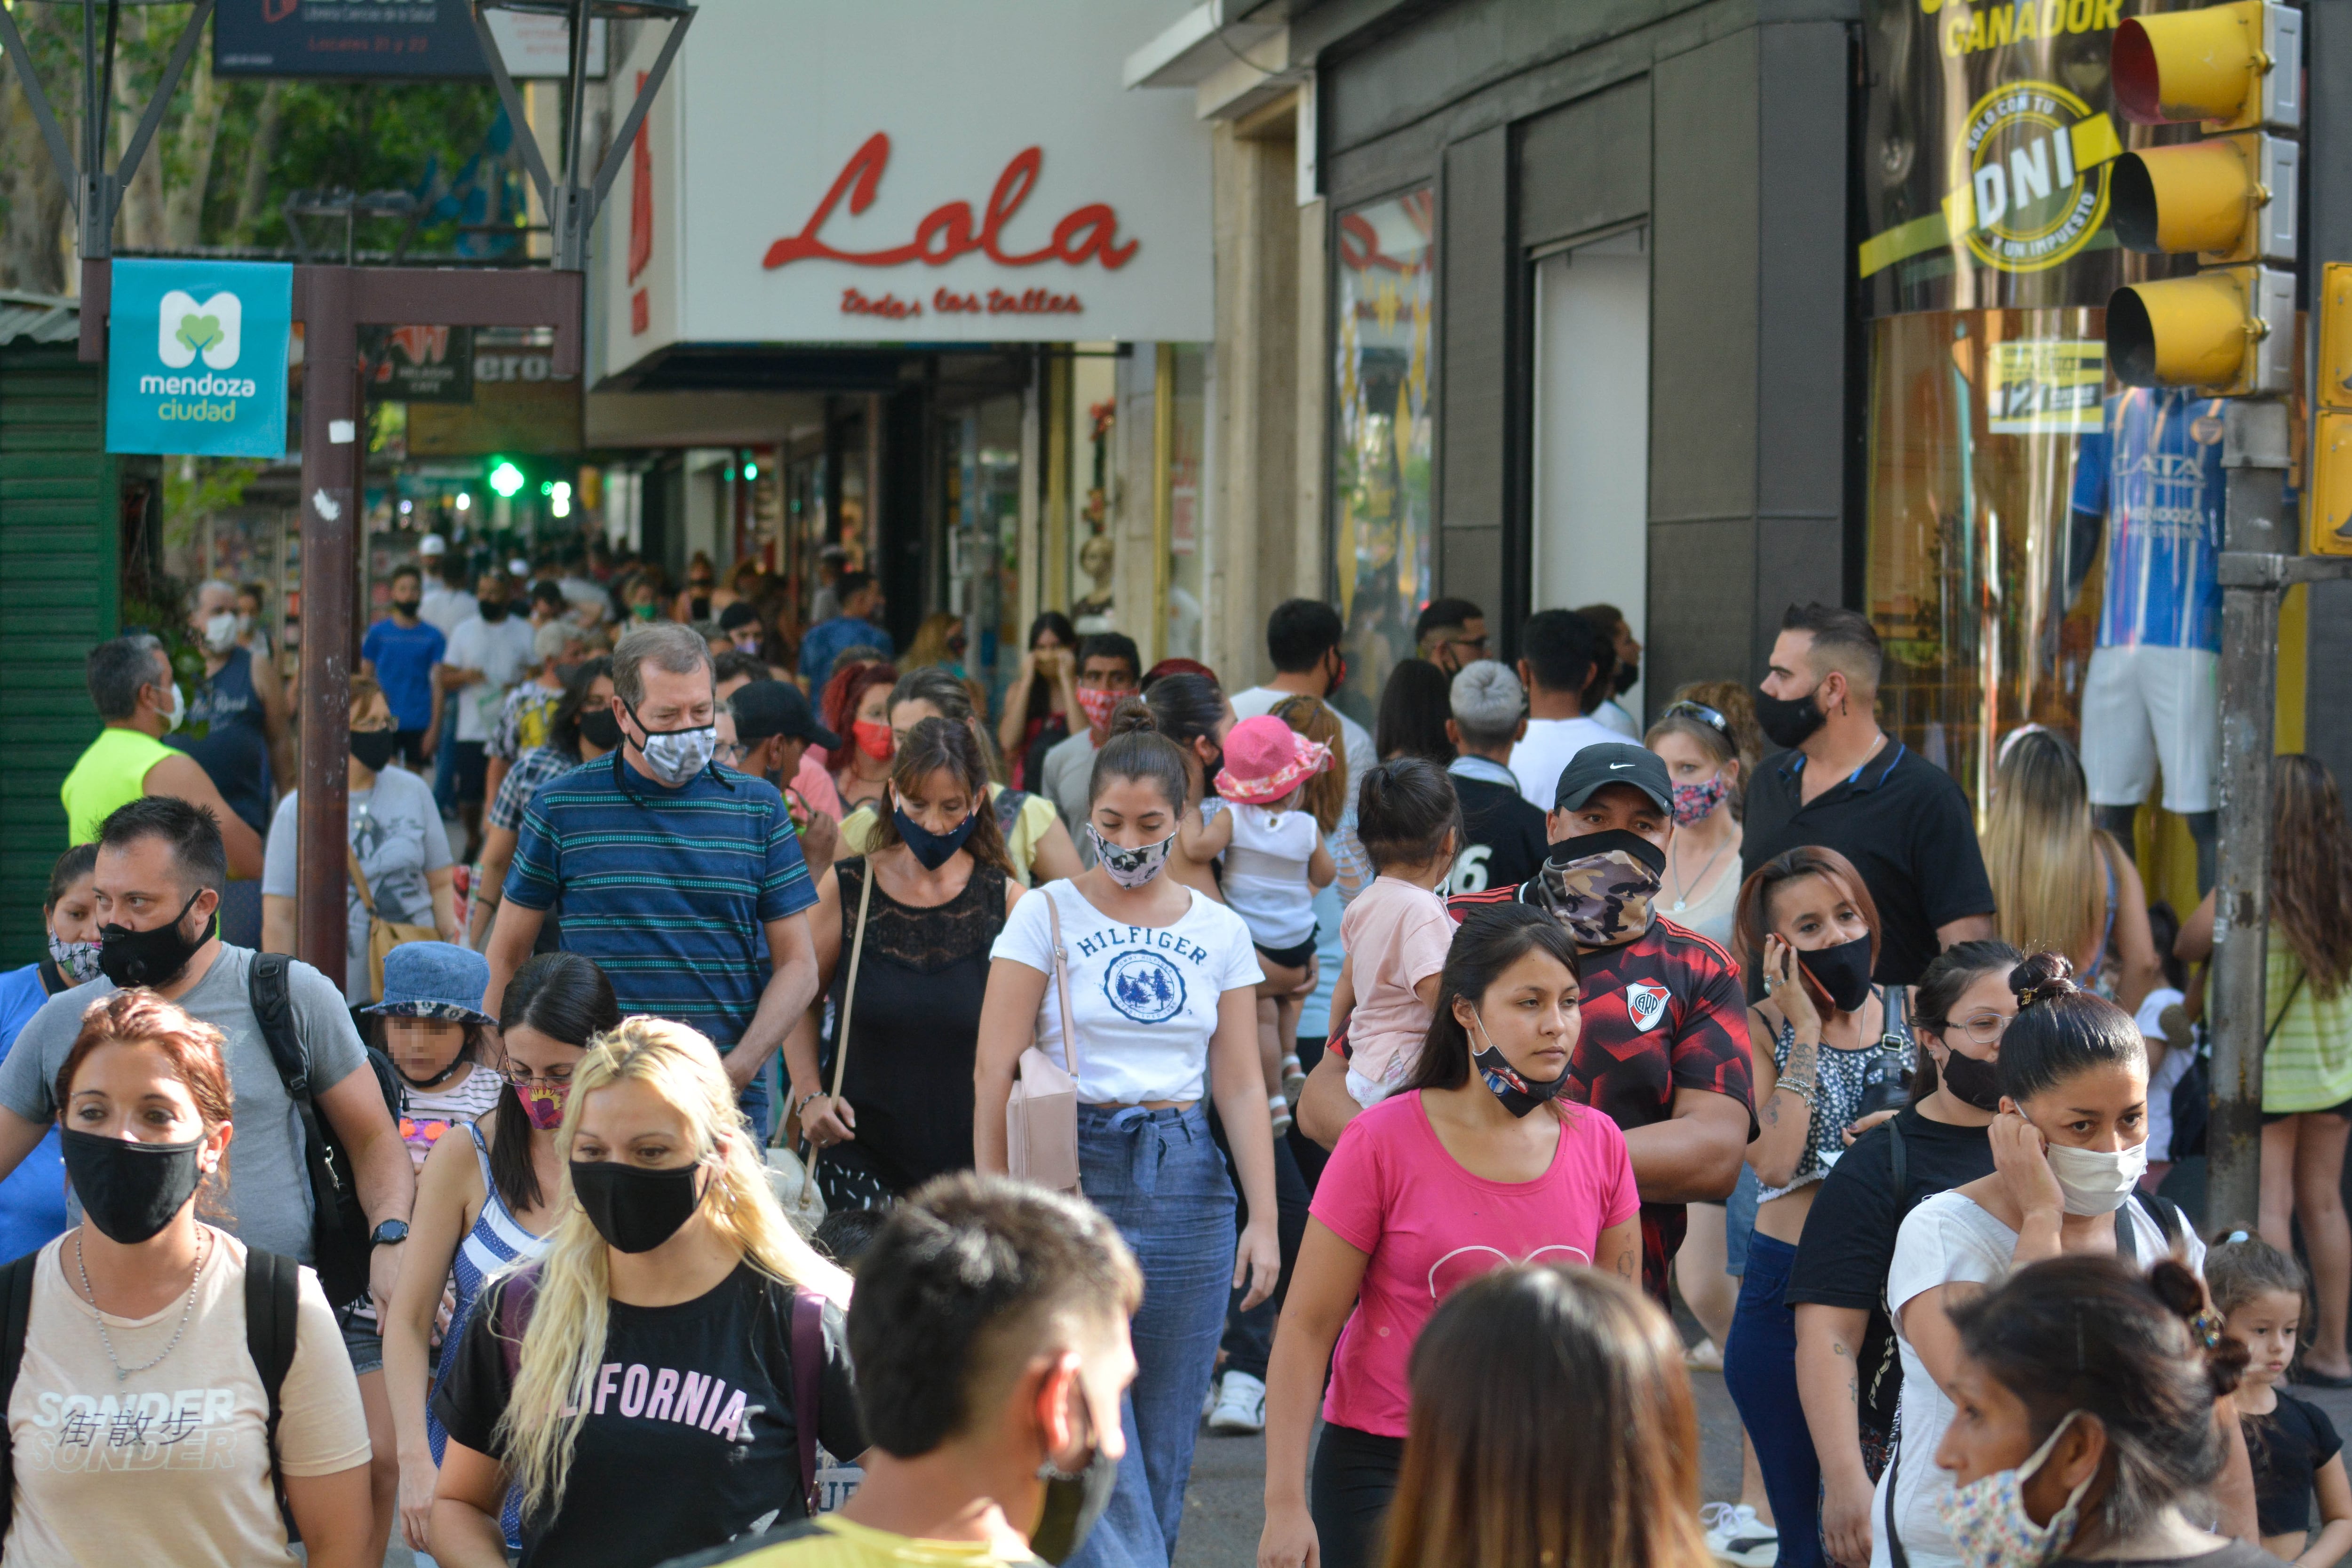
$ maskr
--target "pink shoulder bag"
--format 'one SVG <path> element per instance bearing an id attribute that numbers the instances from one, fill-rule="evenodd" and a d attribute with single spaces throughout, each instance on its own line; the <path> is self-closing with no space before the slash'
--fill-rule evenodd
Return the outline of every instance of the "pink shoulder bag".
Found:
<path id="1" fill-rule="evenodd" d="M 1045 899 L 1052 927 L 1053 976 L 1068 1070 L 1055 1061 L 1034 1042 L 1021 1056 L 1006 1108 L 1007 1168 L 1012 1175 L 1059 1192 L 1080 1192 L 1077 1122 L 1077 1073 L 1082 1064 L 1071 1008 L 1066 953 L 1057 906 L 1048 888 L 1039 888 L 1036 895 Z"/>

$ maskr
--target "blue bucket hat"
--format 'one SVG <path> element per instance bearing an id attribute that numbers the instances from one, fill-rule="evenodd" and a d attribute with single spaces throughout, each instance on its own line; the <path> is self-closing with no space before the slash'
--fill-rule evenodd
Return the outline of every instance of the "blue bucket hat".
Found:
<path id="1" fill-rule="evenodd" d="M 489 969 L 485 955 L 460 945 L 437 942 L 407 942 L 391 949 L 384 956 L 383 1001 L 362 1010 L 372 1015 L 428 1018 L 494 1026 L 497 1021 L 480 1010 L 479 1004 L 490 982 Z"/>

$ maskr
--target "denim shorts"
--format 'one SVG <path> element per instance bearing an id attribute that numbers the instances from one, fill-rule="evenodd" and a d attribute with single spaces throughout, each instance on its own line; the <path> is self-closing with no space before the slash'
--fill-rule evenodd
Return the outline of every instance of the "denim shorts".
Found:
<path id="1" fill-rule="evenodd" d="M 383 1371 L 383 1342 L 378 1324 L 373 1318 L 360 1314 L 358 1309 L 364 1303 L 355 1302 L 337 1310 L 337 1321 L 355 1373 L 362 1376 Z"/>

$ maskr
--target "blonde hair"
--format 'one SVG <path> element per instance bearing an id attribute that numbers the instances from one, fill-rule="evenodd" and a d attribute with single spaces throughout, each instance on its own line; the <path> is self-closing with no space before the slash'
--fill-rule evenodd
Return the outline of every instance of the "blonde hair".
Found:
<path id="1" fill-rule="evenodd" d="M 790 1225 L 772 1193 L 755 1136 L 740 1121 L 732 1088 L 710 1041 L 682 1024 L 635 1015 L 595 1038 L 576 1068 L 555 1145 L 566 1173 L 556 1203 L 560 1215 L 539 1263 L 535 1300 L 520 1349 L 519 1373 L 497 1432 L 527 1515 L 551 1518 L 562 1503 L 576 1444 L 606 1340 L 610 1290 L 607 1246 L 572 1194 L 567 1173 L 583 1104 L 597 1090 L 628 1079 L 642 1083 L 684 1116 L 699 1150 L 698 1162 L 715 1170 L 698 1212 L 756 1268 L 778 1280 L 816 1288 L 839 1279 Z"/>
<path id="2" fill-rule="evenodd" d="M 1284 700 L 1270 711 L 1297 733 L 1328 748 L 1330 765 L 1307 782 L 1299 792 L 1299 806 L 1313 816 L 1320 830 L 1327 835 L 1336 830 L 1346 810 L 1352 781 L 1349 778 L 1344 741 L 1336 715 L 1326 704 L 1313 696 L 1299 695 Z"/>
<path id="3" fill-rule="evenodd" d="M 2074 748 L 2062 735 L 2037 728 L 2013 733 L 2000 753 L 1982 850 L 1995 900 L 1998 934 L 2022 952 L 2054 951 L 2078 962 L 2105 926 L 2109 867 L 2100 858 L 2107 852 L 2094 824 L 2085 777 Z"/>

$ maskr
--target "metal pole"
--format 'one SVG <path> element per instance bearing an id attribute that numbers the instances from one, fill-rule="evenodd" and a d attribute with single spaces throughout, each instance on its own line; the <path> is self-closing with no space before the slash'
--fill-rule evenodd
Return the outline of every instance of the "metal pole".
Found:
<path id="1" fill-rule="evenodd" d="M 2207 1235 L 2255 1226 L 2259 1219 L 2264 991 L 2279 608 L 2295 542 L 2283 497 L 2288 456 L 2288 412 L 2284 401 L 2249 398 L 2231 402 L 2225 419 L 2226 541 L 2233 570 L 2223 574 L 2224 624 L 2221 667 L 2221 767 L 2214 959 L 2210 974 L 2211 1108 L 2208 1141 Z"/>
<path id="2" fill-rule="evenodd" d="M 353 272 L 345 266 L 299 268 L 296 290 L 304 296 L 305 358 L 301 494 L 302 555 L 300 798 L 298 812 L 298 956 L 340 984 L 345 979 L 347 945 L 348 739 L 355 536 L 359 526 L 357 353 Z"/>

